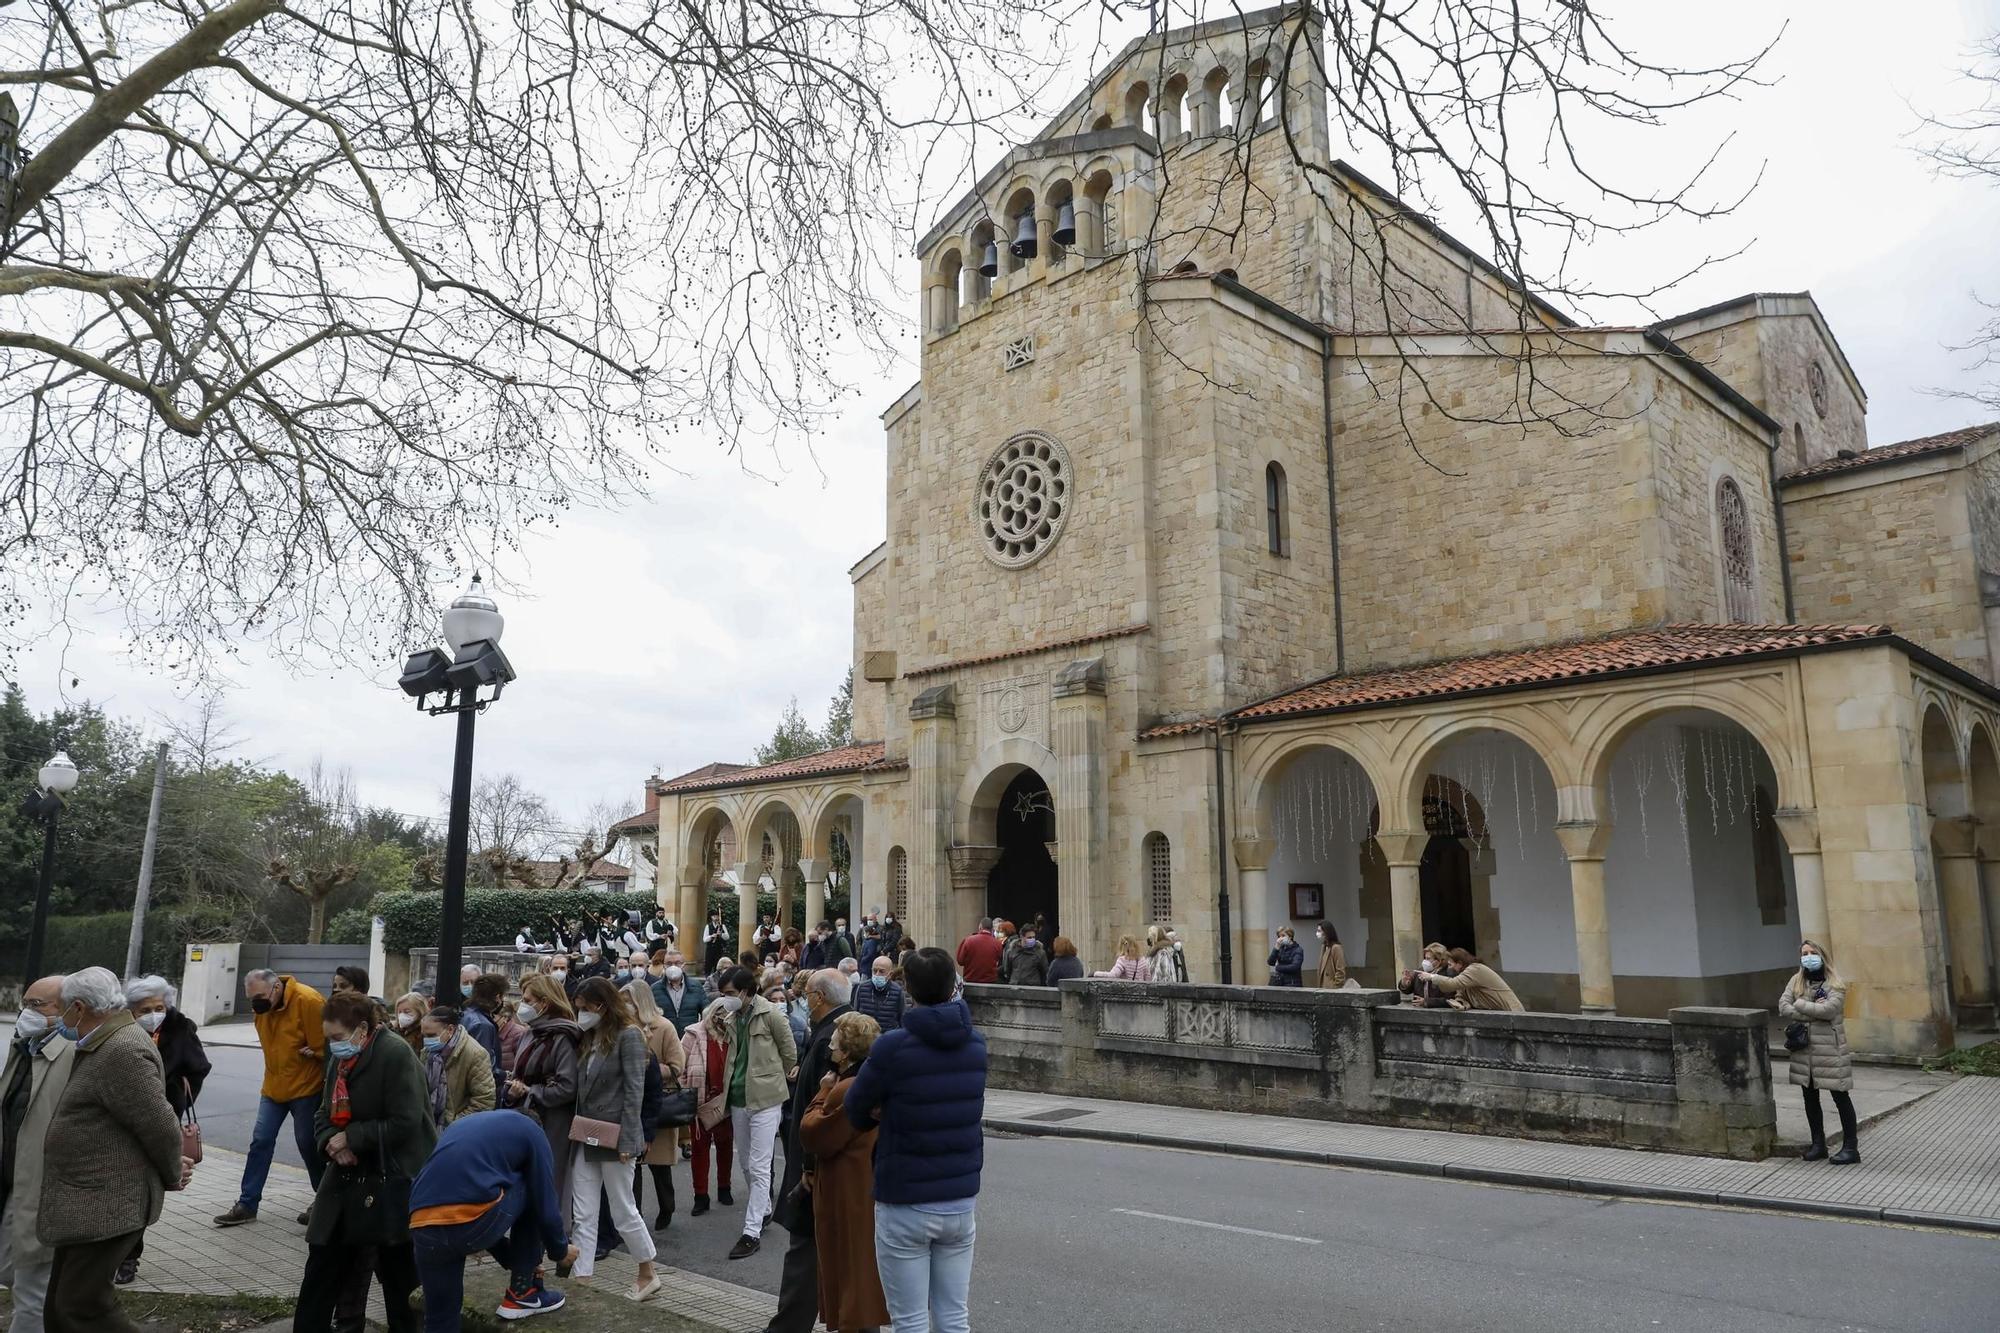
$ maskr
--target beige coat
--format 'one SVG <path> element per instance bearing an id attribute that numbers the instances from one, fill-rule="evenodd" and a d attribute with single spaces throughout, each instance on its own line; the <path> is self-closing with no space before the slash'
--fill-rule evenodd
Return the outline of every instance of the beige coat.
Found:
<path id="1" fill-rule="evenodd" d="M 1468 1009 L 1521 1012 L 1525 1008 L 1513 991 L 1495 971 L 1483 963 L 1474 963 L 1455 976 L 1432 974 L 1425 978 L 1447 995 L 1460 1000 Z"/>
<path id="2" fill-rule="evenodd" d="M 1319 988 L 1336 989 L 1343 987 L 1347 979 L 1347 973 L 1342 945 L 1336 943 L 1325 946 L 1319 964 L 1317 984 Z"/>
<path id="3" fill-rule="evenodd" d="M 659 1063 L 663 1085 L 669 1092 L 682 1085 L 685 1058 L 681 1039 L 669 1022 L 663 1017 L 644 1031 L 647 1049 Z M 671 1165 L 678 1161 L 678 1147 L 680 1136 L 676 1129 L 662 1129 L 649 1144 L 645 1157 L 646 1163 L 654 1165 Z"/>
<path id="4" fill-rule="evenodd" d="M 456 1032 L 443 1064 L 445 1090 L 443 1128 L 462 1116 L 494 1109 L 497 1103 L 490 1058 L 484 1047 L 461 1026 Z"/>
<path id="5" fill-rule="evenodd" d="M 1852 1058 L 1845 1037 L 1843 1020 L 1845 984 L 1835 973 L 1825 975 L 1826 999 L 1816 1001 L 1801 971 L 1794 976 L 1781 995 L 1778 1012 L 1784 1022 L 1801 1021 L 1807 1023 L 1809 1043 L 1806 1049 L 1790 1052 L 1789 1082 L 1796 1086 L 1846 1092 L 1852 1089 Z"/>
<path id="6" fill-rule="evenodd" d="M 53 1262 L 53 1251 L 41 1243 L 37 1234 L 45 1159 L 43 1146 L 58 1104 L 68 1084 L 73 1066 L 75 1045 L 58 1034 L 50 1036 L 37 1055 L 29 1057 L 23 1044 L 13 1047 L 16 1058 L 33 1058 L 30 1099 L 18 1136 L 12 1195 L 9 1200 L 14 1211 L 11 1250 L 15 1264 L 26 1266 Z"/>

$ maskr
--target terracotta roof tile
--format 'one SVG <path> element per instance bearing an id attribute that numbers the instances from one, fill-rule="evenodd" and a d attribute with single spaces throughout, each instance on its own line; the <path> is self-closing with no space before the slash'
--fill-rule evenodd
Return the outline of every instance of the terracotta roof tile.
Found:
<path id="1" fill-rule="evenodd" d="M 885 761 L 885 745 L 880 740 L 853 744 L 770 765 L 754 766 L 713 765 L 660 785 L 661 793 L 683 793 L 833 774 L 891 770 L 907 766 L 903 761 Z M 722 769 L 721 773 L 710 773 L 709 769 Z"/>
<path id="2" fill-rule="evenodd" d="M 658 829 L 658 810 L 640 812 L 622 819 L 611 825 L 609 832 L 613 837 L 627 833 L 641 832 Z"/>
<path id="3" fill-rule="evenodd" d="M 2000 431 L 2000 422 L 1991 422 L 1877 447 L 1831 459 L 1787 473 L 1780 477 L 1780 484 L 1884 464 L 1899 460 L 1959 449 Z"/>
<path id="4" fill-rule="evenodd" d="M 1580 641 L 1327 678 L 1233 711 L 1226 718 L 1237 723 L 1276 719 L 1295 714 L 1384 705 L 1504 688 L 1558 683 L 1635 670 L 1664 669 L 1888 636 L 1891 630 L 1882 625 L 1826 626 L 1723 624 L 1672 624 Z M 1153 739 L 1189 734 L 1214 727 L 1214 719 L 1164 724 L 1142 732 L 1142 738 Z"/>

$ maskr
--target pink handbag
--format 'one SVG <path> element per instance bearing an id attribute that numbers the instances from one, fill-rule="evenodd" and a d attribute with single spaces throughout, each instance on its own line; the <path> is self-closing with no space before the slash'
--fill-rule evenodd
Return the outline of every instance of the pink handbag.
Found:
<path id="1" fill-rule="evenodd" d="M 184 1089 L 188 1098 L 186 1108 L 181 1114 L 181 1156 L 192 1164 L 199 1164 L 203 1159 L 202 1133 L 194 1109 L 191 1086 L 184 1079 Z"/>

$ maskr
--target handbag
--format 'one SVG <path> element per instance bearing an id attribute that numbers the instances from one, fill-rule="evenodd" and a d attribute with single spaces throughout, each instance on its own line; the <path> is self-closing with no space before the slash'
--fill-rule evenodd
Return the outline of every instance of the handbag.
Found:
<path id="1" fill-rule="evenodd" d="M 618 1153 L 621 1133 L 621 1128 L 618 1123 L 575 1116 L 572 1121 L 568 1137 L 571 1142 Z"/>
<path id="2" fill-rule="evenodd" d="M 658 1122 L 663 1128 L 677 1128 L 687 1126 L 696 1120 L 699 1102 L 697 1091 L 691 1087 L 681 1087 L 667 1093 L 662 1100 Z"/>
<path id="3" fill-rule="evenodd" d="M 201 1129 L 195 1112 L 191 1084 L 183 1079 L 186 1096 L 185 1108 L 181 1113 L 181 1156 L 192 1164 L 199 1164 L 203 1159 L 203 1149 Z"/>
<path id="4" fill-rule="evenodd" d="M 715 1098 L 699 1103 L 696 1115 L 696 1122 L 702 1131 L 713 1131 L 716 1127 L 729 1118 L 730 1113 L 727 1098 L 718 1094 Z"/>
<path id="5" fill-rule="evenodd" d="M 1795 1021 L 1786 1026 L 1784 1043 L 1786 1051 L 1799 1051 L 1807 1049 L 1810 1044 L 1809 1027 L 1804 1021 Z"/>
<path id="6" fill-rule="evenodd" d="M 306 1239 L 313 1245 L 392 1246 L 409 1242 L 411 1179 L 388 1175 L 385 1148 L 380 1149 L 380 1170 L 373 1172 L 335 1167 L 339 1175 L 328 1175 L 314 1201 Z"/>

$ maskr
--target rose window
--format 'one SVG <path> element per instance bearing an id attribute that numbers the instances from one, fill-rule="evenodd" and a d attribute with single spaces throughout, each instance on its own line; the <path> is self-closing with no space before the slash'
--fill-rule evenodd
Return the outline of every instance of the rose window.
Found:
<path id="1" fill-rule="evenodd" d="M 994 454 L 982 471 L 975 499 L 975 511 L 989 558 L 1005 567 L 1024 567 L 1043 555 L 1059 536 L 1068 513 L 1071 470 L 1068 455 L 1061 445 L 1039 434 L 1024 434 L 1006 442 Z"/>

